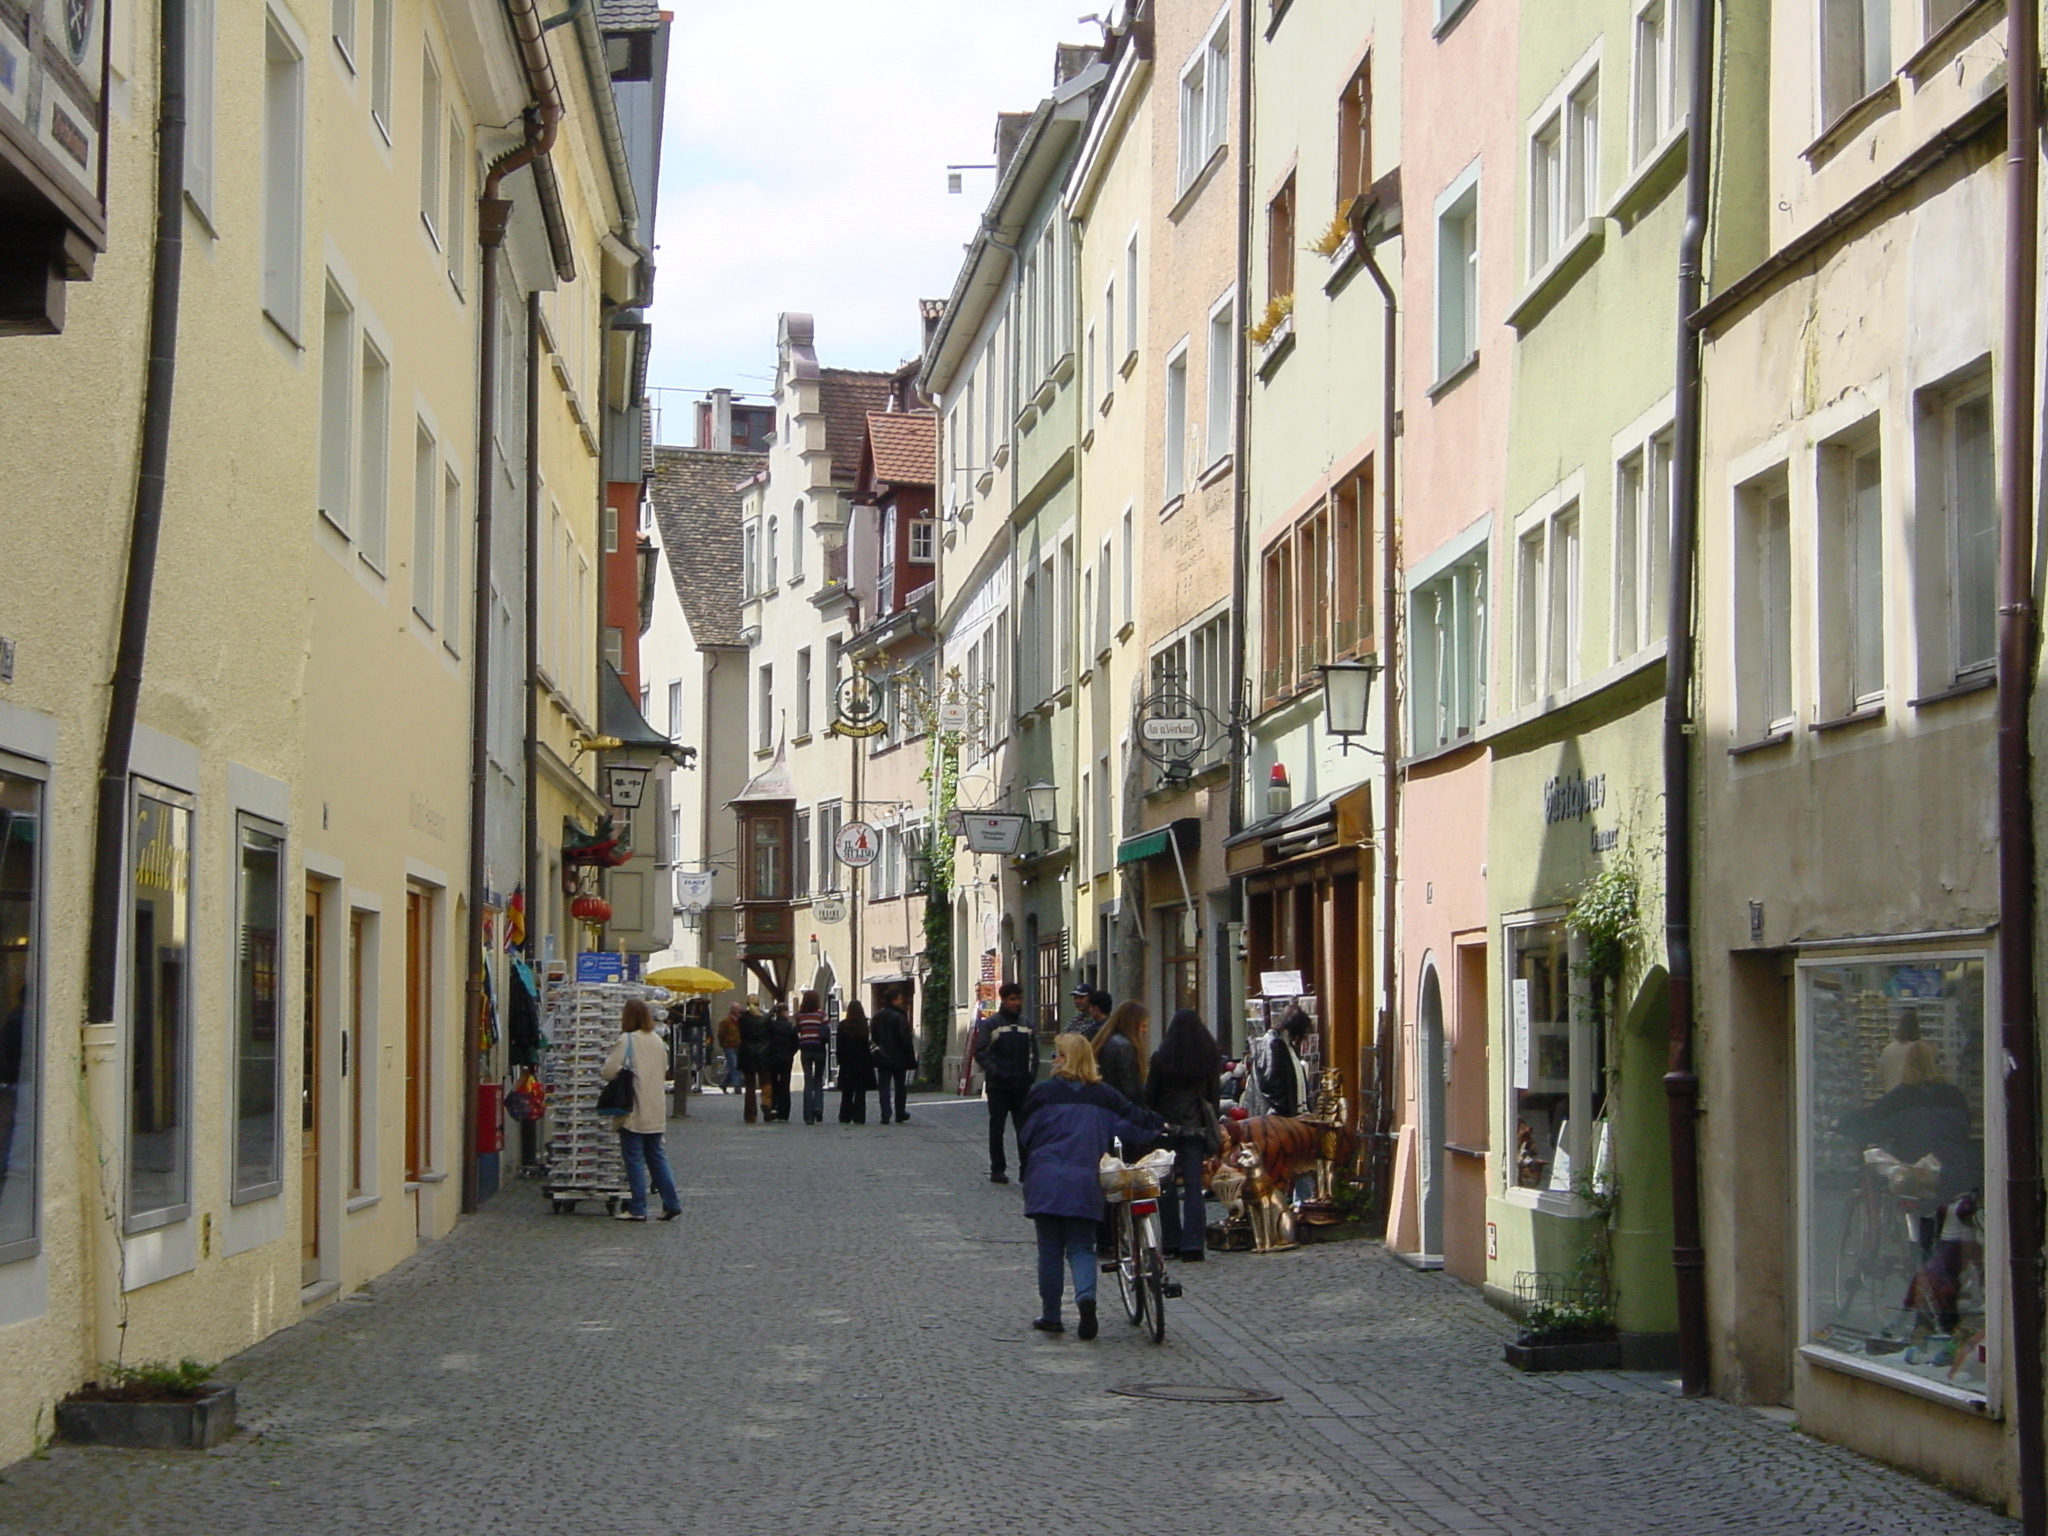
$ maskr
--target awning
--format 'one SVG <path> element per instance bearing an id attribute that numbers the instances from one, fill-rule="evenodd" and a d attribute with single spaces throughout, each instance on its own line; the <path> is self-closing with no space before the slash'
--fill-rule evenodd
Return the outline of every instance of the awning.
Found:
<path id="1" fill-rule="evenodd" d="M 1182 853 L 1195 851 L 1200 845 L 1201 821 L 1196 817 L 1183 817 L 1163 827 L 1125 839 L 1118 846 L 1116 862 L 1118 867 L 1168 853 L 1175 843 Z"/>

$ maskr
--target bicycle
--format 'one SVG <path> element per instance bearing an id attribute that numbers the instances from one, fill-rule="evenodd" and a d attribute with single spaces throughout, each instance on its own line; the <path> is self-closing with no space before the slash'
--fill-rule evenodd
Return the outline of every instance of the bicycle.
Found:
<path id="1" fill-rule="evenodd" d="M 1119 1141 L 1111 1158 L 1105 1158 L 1100 1174 L 1105 1196 L 1112 1207 L 1113 1258 L 1102 1269 L 1115 1272 L 1121 1299 L 1128 1321 L 1145 1329 L 1153 1343 L 1162 1343 L 1165 1335 L 1165 1301 L 1182 1293 L 1181 1287 L 1170 1280 L 1166 1272 L 1158 1215 L 1162 1158 L 1170 1168 L 1172 1153 L 1154 1152 L 1133 1163 L 1123 1163 Z"/>
<path id="2" fill-rule="evenodd" d="M 1829 1326 L 1891 1341 L 1910 1328 L 1915 1307 L 1906 1299 L 1927 1249 L 1926 1218 L 1932 1204 L 1910 1170 L 1879 1148 L 1863 1150 L 1856 1180 L 1845 1200 L 1832 1271 L 1834 1312 Z"/>

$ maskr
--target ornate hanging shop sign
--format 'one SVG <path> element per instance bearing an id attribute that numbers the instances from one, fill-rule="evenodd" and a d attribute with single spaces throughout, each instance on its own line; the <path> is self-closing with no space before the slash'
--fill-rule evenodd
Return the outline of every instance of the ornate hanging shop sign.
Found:
<path id="1" fill-rule="evenodd" d="M 885 733 L 888 727 L 883 708 L 883 684 L 879 684 L 864 671 L 856 671 L 841 683 L 834 702 L 835 716 L 829 728 L 832 733 L 847 737 L 863 738 Z"/>

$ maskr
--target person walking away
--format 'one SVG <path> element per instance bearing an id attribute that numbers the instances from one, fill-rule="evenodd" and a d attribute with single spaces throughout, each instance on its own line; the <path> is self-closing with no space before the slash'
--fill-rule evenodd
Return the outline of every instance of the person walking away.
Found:
<path id="1" fill-rule="evenodd" d="M 1266 1113 L 1292 1117 L 1302 1115 L 1311 1105 L 1305 1069 L 1300 1061 L 1299 1047 L 1311 1026 L 1306 1012 L 1297 1006 L 1290 1009 L 1263 1040 L 1264 1050 L 1259 1065 L 1258 1085 L 1266 1107 Z"/>
<path id="2" fill-rule="evenodd" d="M 717 1025 L 715 1039 L 723 1058 L 724 1069 L 719 1084 L 721 1095 L 727 1094 L 742 1087 L 743 1081 L 740 1068 L 741 1043 L 740 1022 L 744 1004 L 735 999 L 728 1013 Z"/>
<path id="3" fill-rule="evenodd" d="M 891 986 L 885 990 L 871 1027 L 872 1045 L 878 1087 L 881 1124 L 907 1122 L 907 1078 L 917 1065 L 914 1035 L 903 1007 L 904 995 L 901 986 Z"/>
<path id="4" fill-rule="evenodd" d="M 876 1086 L 870 1027 L 863 1007 L 857 999 L 849 1002 L 839 1024 L 837 1051 L 839 1066 L 840 1107 L 838 1117 L 841 1124 L 866 1124 L 867 1094 Z"/>
<path id="5" fill-rule="evenodd" d="M 1142 1003 L 1127 1001 L 1113 1009 L 1090 1037 L 1101 1079 L 1133 1103 L 1142 1102 L 1144 1072 L 1143 1037 L 1150 1013 Z"/>
<path id="6" fill-rule="evenodd" d="M 629 1198 L 624 1208 L 614 1213 L 617 1220 L 646 1223 L 649 1175 L 662 1202 L 662 1221 L 672 1220 L 682 1213 L 665 1149 L 666 1110 L 664 1088 L 667 1065 L 667 1050 L 655 1032 L 652 1011 L 644 1000 L 630 999 L 622 1008 L 622 1033 L 602 1064 L 600 1075 L 608 1083 L 626 1068 L 633 1072 L 634 1102 L 632 1110 L 621 1118 L 618 1131 L 629 1187 Z"/>
<path id="7" fill-rule="evenodd" d="M 1008 1184 L 1004 1139 L 1005 1120 L 1016 1124 L 1020 1177 L 1027 1169 L 1027 1157 L 1022 1140 L 1022 1110 L 1041 1066 L 1036 1032 L 1023 1016 L 1023 988 L 1015 981 L 1004 983 L 999 991 L 999 1009 L 984 1022 L 974 1053 L 982 1071 L 989 1116 L 990 1182 Z"/>
<path id="8" fill-rule="evenodd" d="M 1206 1158 L 1221 1150 L 1220 1098 L 1223 1055 L 1216 1039 L 1193 1009 L 1181 1009 L 1174 1013 L 1164 1032 L 1159 1050 L 1152 1055 L 1146 1081 L 1144 1102 L 1167 1123 L 1166 1141 L 1175 1154 L 1174 1171 L 1160 1201 L 1163 1244 L 1186 1263 L 1205 1260 L 1206 1214 L 1203 1190 L 1203 1169 Z"/>
<path id="9" fill-rule="evenodd" d="M 803 1122 L 807 1125 L 821 1123 L 824 1115 L 826 1064 L 830 1038 L 829 1025 L 823 1013 L 820 999 L 816 990 L 806 990 L 801 996 L 795 1022 L 798 1048 L 805 1078 L 803 1097 Z"/>
<path id="10" fill-rule="evenodd" d="M 799 1047 L 799 1036 L 786 1004 L 779 1001 L 774 1004 L 769 1017 L 769 1038 L 766 1092 L 769 1102 L 764 1108 L 768 1118 L 777 1122 L 786 1122 L 790 1119 L 792 1071 Z"/>
<path id="11" fill-rule="evenodd" d="M 1071 1271 L 1080 1339 L 1093 1339 L 1097 1335 L 1095 1237 L 1106 1210 L 1098 1175 L 1099 1162 L 1117 1137 L 1133 1144 L 1152 1139 L 1164 1124 L 1150 1109 L 1134 1104 L 1101 1081 L 1092 1048 L 1084 1036 L 1068 1032 L 1055 1039 L 1052 1076 L 1029 1090 L 1018 1138 L 1026 1213 L 1034 1222 L 1037 1237 L 1040 1313 L 1031 1325 L 1042 1332 L 1062 1332 L 1063 1263 Z"/>
<path id="12" fill-rule="evenodd" d="M 762 1101 L 767 1097 L 769 1084 L 767 1075 L 770 1051 L 769 1015 L 759 1009 L 757 996 L 750 995 L 737 1021 L 740 1036 L 739 1061 L 744 1091 L 743 1118 L 746 1123 L 754 1124 L 767 1107 Z"/>

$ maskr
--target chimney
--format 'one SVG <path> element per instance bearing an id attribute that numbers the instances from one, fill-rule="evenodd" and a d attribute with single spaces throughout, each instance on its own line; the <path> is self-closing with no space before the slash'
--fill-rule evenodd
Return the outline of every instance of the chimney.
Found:
<path id="1" fill-rule="evenodd" d="M 709 444 L 699 444 L 718 451 L 732 451 L 732 390 L 725 388 L 719 388 L 709 391 L 711 439 Z"/>
<path id="2" fill-rule="evenodd" d="M 999 178 L 1005 174 L 1027 128 L 1035 113 L 998 113 L 994 143 L 997 160 L 997 174 Z"/>

